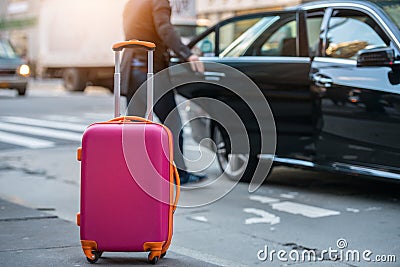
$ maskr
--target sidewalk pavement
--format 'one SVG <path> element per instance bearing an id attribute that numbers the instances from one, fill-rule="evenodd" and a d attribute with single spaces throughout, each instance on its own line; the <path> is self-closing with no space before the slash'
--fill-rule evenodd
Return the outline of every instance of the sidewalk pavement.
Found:
<path id="1" fill-rule="evenodd" d="M 71 222 L 63 220 L 53 215 L 48 214 L 44 212 L 14 204 L 4 200 L 0 199 L 0 265 L 9 267 L 16 266 L 96 266 L 122 266 L 126 265 L 141 266 L 150 266 L 147 262 L 147 253 L 104 253 L 102 258 L 94 265 L 88 263 L 81 249 L 79 238 L 79 228 Z M 169 251 L 166 257 L 159 261 L 157 266 L 216 266 L 198 260 Z"/>

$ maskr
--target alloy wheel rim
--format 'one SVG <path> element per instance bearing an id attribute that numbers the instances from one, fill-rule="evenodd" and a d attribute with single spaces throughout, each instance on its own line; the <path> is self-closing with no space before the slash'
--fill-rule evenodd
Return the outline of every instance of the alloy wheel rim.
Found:
<path id="1" fill-rule="evenodd" d="M 249 160 L 249 156 L 244 154 L 227 154 L 226 145 L 222 134 L 217 127 L 214 132 L 214 140 L 216 144 L 216 151 L 218 160 L 222 170 L 230 177 L 235 177 L 239 176 L 243 174 L 247 166 Z"/>

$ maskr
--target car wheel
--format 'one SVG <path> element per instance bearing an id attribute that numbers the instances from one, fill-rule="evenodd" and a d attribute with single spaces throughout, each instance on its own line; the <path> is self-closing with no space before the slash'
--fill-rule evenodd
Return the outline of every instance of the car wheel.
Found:
<path id="1" fill-rule="evenodd" d="M 215 124 L 213 131 L 213 139 L 215 143 L 216 147 L 216 154 L 220 169 L 230 180 L 237 181 L 246 182 L 250 182 L 256 169 L 259 160 L 256 155 L 236 154 L 230 154 L 230 142 L 229 137 L 225 130 L 221 127 Z"/>
<path id="2" fill-rule="evenodd" d="M 87 80 L 85 73 L 85 72 L 76 68 L 66 68 L 63 73 L 63 77 L 64 87 L 69 91 L 82 91 L 86 88 Z"/>
<path id="3" fill-rule="evenodd" d="M 25 87 L 19 88 L 17 89 L 19 97 L 20 96 L 25 96 L 26 92 L 26 88 L 27 90 L 26 85 Z"/>
<path id="4" fill-rule="evenodd" d="M 107 88 L 112 94 L 114 91 L 114 81 L 111 77 L 110 79 L 103 79 L 99 81 L 94 82 L 95 85 L 101 86 Z"/>

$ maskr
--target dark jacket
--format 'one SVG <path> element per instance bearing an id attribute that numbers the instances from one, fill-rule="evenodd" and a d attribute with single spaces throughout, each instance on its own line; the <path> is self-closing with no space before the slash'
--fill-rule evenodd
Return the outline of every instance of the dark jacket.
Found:
<path id="1" fill-rule="evenodd" d="M 182 43 L 179 35 L 175 30 L 170 21 L 171 11 L 169 0 L 129 0 L 125 7 L 123 15 L 123 23 L 126 40 L 135 39 L 152 42 L 156 44 L 156 50 L 154 54 L 154 68 L 155 72 L 160 71 L 168 66 L 169 62 L 168 48 L 172 50 L 177 56 L 183 60 L 187 60 L 191 54 L 190 49 Z M 144 63 L 147 63 L 147 52 L 142 49 L 125 49 L 122 60 L 121 73 L 121 92 L 124 96 L 128 92 L 129 84 L 129 79 L 132 59 L 133 57 Z"/>

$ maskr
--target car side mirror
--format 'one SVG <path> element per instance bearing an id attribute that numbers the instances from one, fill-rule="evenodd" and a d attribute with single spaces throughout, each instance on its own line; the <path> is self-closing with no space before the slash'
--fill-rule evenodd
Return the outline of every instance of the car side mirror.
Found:
<path id="1" fill-rule="evenodd" d="M 371 49 L 367 49 L 361 50 L 358 52 L 357 61 L 357 67 L 376 66 L 385 66 L 390 67 L 394 65 L 395 57 L 394 53 L 395 54 L 393 49 L 389 48 L 375 48 Z"/>

